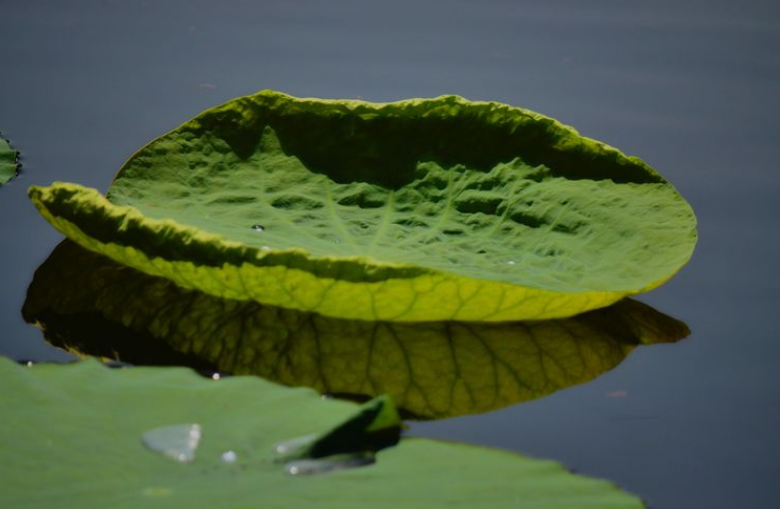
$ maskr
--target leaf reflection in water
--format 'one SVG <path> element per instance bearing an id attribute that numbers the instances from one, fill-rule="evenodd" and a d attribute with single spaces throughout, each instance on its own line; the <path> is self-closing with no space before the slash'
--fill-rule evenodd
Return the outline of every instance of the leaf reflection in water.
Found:
<path id="1" fill-rule="evenodd" d="M 236 374 L 255 374 L 286 385 L 311 387 L 321 392 L 362 400 L 388 393 L 407 418 L 430 419 L 484 412 L 536 398 L 592 379 L 616 366 L 638 345 L 674 342 L 690 334 L 686 325 L 634 300 L 624 300 L 610 307 L 559 320 L 499 323 L 433 322 L 411 324 L 342 320 L 244 301 L 225 300 L 181 288 L 166 279 L 148 276 L 66 241 L 60 244 L 36 273 L 23 309 L 25 320 L 41 327 L 48 341 L 57 346 L 80 353 L 117 359 L 136 364 L 182 364 Z"/>

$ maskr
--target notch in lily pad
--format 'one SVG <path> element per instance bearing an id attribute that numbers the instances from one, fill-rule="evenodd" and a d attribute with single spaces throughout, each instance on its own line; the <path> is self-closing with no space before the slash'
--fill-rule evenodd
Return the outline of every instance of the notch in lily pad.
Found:
<path id="1" fill-rule="evenodd" d="M 280 442 L 275 445 L 274 451 L 282 460 L 297 459 L 316 459 L 335 455 L 362 452 L 375 452 L 397 444 L 400 439 L 402 424 L 395 406 L 387 395 L 381 395 L 363 404 L 353 416 L 339 425 L 320 435 L 310 435 Z"/>
<path id="2" fill-rule="evenodd" d="M 287 474 L 296 476 L 322 474 L 339 470 L 367 466 L 375 463 L 375 453 L 380 450 L 397 445 L 399 441 L 402 428 L 401 419 L 389 396 L 383 395 L 364 403 L 353 416 L 337 426 L 320 435 L 315 434 L 289 439 L 275 444 L 274 449 L 278 462 L 284 463 L 284 469 Z"/>

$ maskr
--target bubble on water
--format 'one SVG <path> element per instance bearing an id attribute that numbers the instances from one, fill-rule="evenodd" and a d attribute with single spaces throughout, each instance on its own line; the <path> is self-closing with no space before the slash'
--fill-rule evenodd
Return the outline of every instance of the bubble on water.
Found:
<path id="1" fill-rule="evenodd" d="M 151 429 L 142 435 L 142 443 L 149 449 L 173 460 L 184 463 L 191 463 L 195 458 L 195 454 L 202 435 L 202 431 L 199 424 L 178 424 Z"/>

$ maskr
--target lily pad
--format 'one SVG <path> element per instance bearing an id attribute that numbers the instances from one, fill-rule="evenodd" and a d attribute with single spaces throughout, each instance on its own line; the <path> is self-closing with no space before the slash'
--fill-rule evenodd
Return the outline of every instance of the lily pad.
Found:
<path id="1" fill-rule="evenodd" d="M 201 292 L 182 289 L 166 278 L 149 276 L 65 240 L 37 271 L 22 312 L 27 321 L 41 325 L 49 342 L 69 350 L 139 364 L 182 364 L 229 373 L 254 374 L 288 385 L 311 387 L 321 392 L 360 400 L 388 393 L 404 414 L 421 420 L 484 412 L 539 397 L 592 379 L 616 366 L 638 345 L 675 341 L 689 335 L 686 325 L 636 301 L 625 300 L 611 306 L 566 319 L 506 323 L 432 322 L 411 324 L 388 322 L 351 321 L 242 301 L 220 299 Z"/>
<path id="2" fill-rule="evenodd" d="M 0 186 L 17 176 L 19 167 L 18 160 L 18 152 L 12 148 L 9 142 L 0 135 Z"/>
<path id="3" fill-rule="evenodd" d="M 274 453 L 274 445 L 289 438 L 312 434 L 327 437 L 327 431 L 359 420 L 364 411 L 347 402 L 323 400 L 311 390 L 283 388 L 254 377 L 233 377 L 214 382 L 183 368 L 152 368 L 108 369 L 92 360 L 69 365 L 39 365 L 27 368 L 0 357 L 0 411 L 4 419 L 0 432 L 0 507 L 81 508 L 181 508 L 202 507 L 241 508 L 382 508 L 523 507 L 529 509 L 567 509 L 641 508 L 643 503 L 606 482 L 571 474 L 556 463 L 483 448 L 418 439 L 402 439 L 398 445 L 379 450 L 372 465 L 305 476 L 294 475 Z M 175 461 L 142 445 L 144 434 L 158 427 L 197 422 L 202 434 L 196 457 L 189 464 Z"/>
<path id="4" fill-rule="evenodd" d="M 30 196 L 42 214 L 58 229 L 82 245 L 149 274 L 169 278 L 181 286 L 225 298 L 246 300 L 340 318 L 391 321 L 500 321 L 567 317 L 661 285 L 689 260 L 696 241 L 695 216 L 677 190 L 646 164 L 537 113 L 492 102 L 474 102 L 453 96 L 378 104 L 347 100 L 300 99 L 267 90 L 211 109 L 142 148 L 123 165 L 105 199 L 98 191 L 70 183 L 31 188 Z"/>

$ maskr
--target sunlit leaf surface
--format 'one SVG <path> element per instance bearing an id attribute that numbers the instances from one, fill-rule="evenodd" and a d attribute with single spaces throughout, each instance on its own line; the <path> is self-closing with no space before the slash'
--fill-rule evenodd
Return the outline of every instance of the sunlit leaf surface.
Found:
<path id="1" fill-rule="evenodd" d="M 29 368 L 0 357 L 0 480 L 0 508 L 211 508 L 387 508 L 486 508 L 569 509 L 642 508 L 641 502 L 608 483 L 570 474 L 558 464 L 493 450 L 420 439 L 404 439 L 396 446 L 379 450 L 372 465 L 359 462 L 360 456 L 339 453 L 317 458 L 308 453 L 291 462 L 279 457 L 274 447 L 292 438 L 315 434 L 319 443 L 333 431 L 352 423 L 354 431 L 371 432 L 376 419 L 361 419 L 371 406 L 360 409 L 350 403 L 321 399 L 314 391 L 281 387 L 254 377 L 233 377 L 214 382 L 183 368 L 152 368 L 108 369 L 91 360 L 69 365 L 37 365 Z M 151 429 L 197 423 L 201 435 L 196 455 L 189 464 L 177 461 L 143 444 Z M 389 403 L 377 402 L 379 410 Z"/>
<path id="2" fill-rule="evenodd" d="M 67 241 L 61 244 L 37 271 L 24 308 L 25 319 L 42 327 L 49 341 L 69 350 L 141 364 L 181 364 L 239 374 L 256 374 L 288 385 L 307 386 L 334 395 L 365 398 L 389 393 L 406 415 L 426 419 L 482 412 L 538 397 L 589 380 L 619 364 L 637 345 L 676 341 L 688 335 L 687 326 L 638 302 L 628 300 L 571 318 L 545 321 L 505 323 L 431 322 L 410 324 L 343 320 L 257 304 L 253 301 L 227 300 L 180 288 L 166 278 L 148 276 Z"/>
<path id="3" fill-rule="evenodd" d="M 78 243 L 137 269 L 219 297 L 246 300 L 340 318 L 389 321 L 499 321 L 564 317 L 606 305 L 663 283 L 688 261 L 696 242 L 695 218 L 690 207 L 671 185 L 645 163 L 577 133 L 554 120 L 529 111 L 495 103 L 469 101 L 453 96 L 379 104 L 358 101 L 299 99 L 273 92 L 262 92 L 207 111 L 141 149 L 121 169 L 105 198 L 95 190 L 69 183 L 30 189 L 33 202 L 52 224 Z"/>

